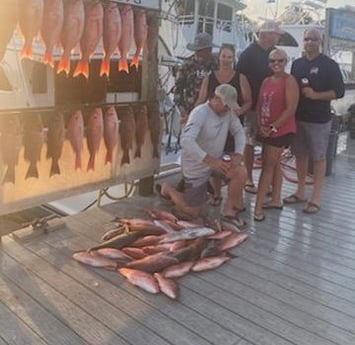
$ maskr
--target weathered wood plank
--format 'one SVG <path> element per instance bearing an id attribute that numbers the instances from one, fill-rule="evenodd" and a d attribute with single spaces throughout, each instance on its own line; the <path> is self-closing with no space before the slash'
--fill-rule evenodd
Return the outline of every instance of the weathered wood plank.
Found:
<path id="1" fill-rule="evenodd" d="M 74 332 L 72 330 L 69 325 L 66 325 L 53 316 L 51 313 L 46 310 L 47 304 L 50 303 L 43 295 L 42 301 L 43 305 L 41 305 L 28 296 L 28 294 L 21 289 L 21 287 L 14 284 L 8 279 L 0 276 L 0 301 L 20 319 L 32 329 L 35 333 L 40 334 L 43 339 L 49 344 L 58 345 L 73 345 L 71 344 L 82 345 L 88 344 Z"/>

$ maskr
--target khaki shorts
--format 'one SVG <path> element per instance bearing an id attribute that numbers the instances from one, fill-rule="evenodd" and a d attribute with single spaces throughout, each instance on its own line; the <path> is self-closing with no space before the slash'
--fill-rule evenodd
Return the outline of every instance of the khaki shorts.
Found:
<path id="1" fill-rule="evenodd" d="M 292 153 L 298 156 L 305 156 L 309 155 L 312 159 L 314 161 L 322 160 L 326 159 L 329 140 L 331 129 L 331 121 L 324 123 L 312 123 L 300 121 L 297 121 L 297 130 L 296 134 L 293 139 L 292 146 Z"/>
<path id="2" fill-rule="evenodd" d="M 244 122 L 244 127 L 246 139 L 246 144 L 251 146 L 255 146 L 257 142 L 257 136 L 259 128 L 257 118 L 257 114 L 255 110 L 250 110 L 245 113 Z"/>
<path id="3" fill-rule="evenodd" d="M 192 178 L 184 177 L 184 198 L 188 206 L 193 207 L 198 207 L 205 203 L 207 199 L 207 191 L 208 181 L 211 174 L 207 174 L 207 175 L 196 178 Z"/>

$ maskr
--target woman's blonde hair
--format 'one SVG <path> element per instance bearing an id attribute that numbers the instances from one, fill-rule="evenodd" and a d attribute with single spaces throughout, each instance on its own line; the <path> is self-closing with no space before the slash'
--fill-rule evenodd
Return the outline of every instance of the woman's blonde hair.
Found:
<path id="1" fill-rule="evenodd" d="M 272 50 L 269 54 L 269 58 L 272 58 L 275 54 L 276 56 L 276 54 L 281 56 L 281 58 L 286 59 L 284 60 L 288 61 L 288 56 L 285 50 L 284 50 L 280 48 L 276 48 Z"/>

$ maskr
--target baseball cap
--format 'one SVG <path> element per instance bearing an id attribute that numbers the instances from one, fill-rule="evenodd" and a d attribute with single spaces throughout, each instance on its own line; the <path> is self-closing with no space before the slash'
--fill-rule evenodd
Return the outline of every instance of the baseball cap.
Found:
<path id="1" fill-rule="evenodd" d="M 213 41 L 212 36 L 206 32 L 202 32 L 204 33 L 199 33 L 195 36 L 194 41 L 193 43 L 188 43 L 187 45 L 187 49 L 194 51 L 202 50 L 203 49 L 207 48 L 218 47 L 211 41 Z"/>
<path id="2" fill-rule="evenodd" d="M 284 32 L 284 31 L 280 29 L 280 23 L 272 20 L 267 20 L 260 26 L 258 31 L 259 33 L 264 32 L 270 32 L 274 33 L 283 34 Z"/>
<path id="3" fill-rule="evenodd" d="M 231 110 L 234 110 L 239 108 L 237 101 L 238 94 L 236 89 L 232 86 L 228 84 L 222 84 L 218 86 L 217 86 L 214 92 L 216 96 L 218 96 L 223 104 L 228 106 Z"/>

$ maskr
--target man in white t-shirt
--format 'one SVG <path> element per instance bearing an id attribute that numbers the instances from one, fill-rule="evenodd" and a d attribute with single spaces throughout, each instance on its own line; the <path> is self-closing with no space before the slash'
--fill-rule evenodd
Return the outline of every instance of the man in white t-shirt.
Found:
<path id="1" fill-rule="evenodd" d="M 207 102 L 196 107 L 192 111 L 183 132 L 181 141 L 182 147 L 182 172 L 185 184 L 185 189 L 184 193 L 177 192 L 169 183 L 163 183 L 160 191 L 162 196 L 173 201 L 176 206 L 176 210 L 193 217 L 199 216 L 201 208 L 207 197 L 207 183 L 212 173 L 222 176 L 228 182 L 228 196 L 222 214 L 225 220 L 235 221 L 237 225 L 242 225 L 235 211 L 243 207 L 243 187 L 246 180 L 246 172 L 243 162 L 243 152 L 245 144 L 244 130 L 239 119 L 232 111 L 238 108 L 237 99 L 237 91 L 232 85 L 222 84 L 216 88 L 214 96 Z M 235 149 L 230 162 L 222 160 L 224 146 L 229 130 L 234 137 L 235 141 Z"/>

